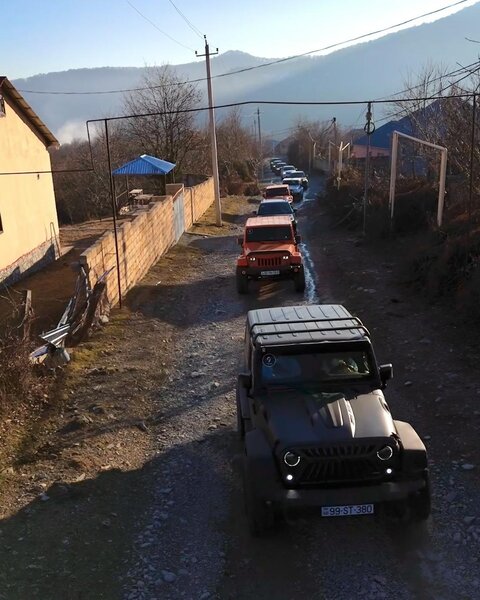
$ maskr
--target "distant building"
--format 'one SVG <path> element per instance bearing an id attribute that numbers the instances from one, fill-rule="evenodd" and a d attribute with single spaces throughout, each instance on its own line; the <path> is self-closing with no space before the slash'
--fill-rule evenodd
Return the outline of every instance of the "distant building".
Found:
<path id="1" fill-rule="evenodd" d="M 20 94 L 6 77 L 0 77 L 0 284 L 10 284 L 58 257 L 59 250 L 58 237 L 58 224 L 49 149 L 58 147 L 58 141 Z"/>

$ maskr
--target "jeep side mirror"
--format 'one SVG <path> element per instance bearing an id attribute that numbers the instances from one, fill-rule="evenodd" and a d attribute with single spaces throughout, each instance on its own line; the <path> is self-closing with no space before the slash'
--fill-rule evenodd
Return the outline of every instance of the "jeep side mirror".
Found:
<path id="1" fill-rule="evenodd" d="M 255 210 L 253 211 L 252 212 L 253 215 L 257 215 L 257 211 Z"/>
<path id="2" fill-rule="evenodd" d="M 295 235 L 295 243 L 298 244 L 301 242 L 301 236 L 299 235 Z"/>
<path id="3" fill-rule="evenodd" d="M 243 246 L 243 237 L 241 236 L 240 235 L 237 239 L 237 241 L 238 245 Z"/>
<path id="4" fill-rule="evenodd" d="M 250 389 L 252 381 L 251 380 L 251 374 L 247 372 L 243 372 L 238 375 L 238 381 L 240 386 L 247 389 Z"/>
<path id="5" fill-rule="evenodd" d="M 297 209 L 294 208 L 293 211 L 293 213 L 297 213 Z"/>
<path id="6" fill-rule="evenodd" d="M 386 364 L 384 364 L 379 366 L 379 370 L 380 378 L 384 386 L 388 380 L 393 378 L 393 365 L 390 363 Z"/>

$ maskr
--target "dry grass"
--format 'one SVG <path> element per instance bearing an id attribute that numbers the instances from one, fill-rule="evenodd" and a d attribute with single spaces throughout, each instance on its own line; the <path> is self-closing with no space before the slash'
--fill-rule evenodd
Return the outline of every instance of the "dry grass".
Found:
<path id="1" fill-rule="evenodd" d="M 444 214 L 444 223 L 440 231 L 436 225 L 436 215 L 438 190 L 423 179 L 406 179 L 398 181 L 395 203 L 395 219 L 392 227 L 389 216 L 387 183 L 385 178 L 379 179 L 372 177 L 367 210 L 366 231 L 368 241 L 383 239 L 403 249 L 400 260 L 404 279 L 416 287 L 433 300 L 443 297 L 454 302 L 455 309 L 461 314 L 480 317 L 480 218 L 480 209 L 473 210 L 469 215 L 465 209 L 465 202 L 447 205 Z M 363 176 L 358 170 L 346 171 L 341 190 L 336 190 L 331 179 L 327 186 L 327 206 L 337 222 L 353 230 L 360 231 L 363 223 Z"/>

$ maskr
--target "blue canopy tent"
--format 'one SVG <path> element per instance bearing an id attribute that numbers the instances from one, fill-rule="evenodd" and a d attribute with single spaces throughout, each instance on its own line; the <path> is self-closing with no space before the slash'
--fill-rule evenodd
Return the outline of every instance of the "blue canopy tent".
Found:
<path id="1" fill-rule="evenodd" d="M 131 161 L 112 171 L 112 176 L 117 176 L 122 175 L 127 177 L 127 187 L 126 192 L 128 197 L 129 192 L 128 179 L 129 176 L 144 176 L 161 175 L 165 176 L 174 169 L 175 164 L 169 162 L 150 155 L 143 154 L 139 157 Z"/>
<path id="2" fill-rule="evenodd" d="M 112 175 L 165 175 L 174 169 L 175 164 L 169 162 L 149 155 L 144 154 L 137 158 L 112 171 Z"/>

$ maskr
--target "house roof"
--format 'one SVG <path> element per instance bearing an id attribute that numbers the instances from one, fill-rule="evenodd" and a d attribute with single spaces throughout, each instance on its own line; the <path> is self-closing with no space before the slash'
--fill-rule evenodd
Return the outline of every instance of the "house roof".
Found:
<path id="1" fill-rule="evenodd" d="M 399 120 L 393 120 L 388 122 L 376 129 L 374 133 L 370 137 L 370 145 L 378 148 L 389 149 L 391 145 L 391 138 L 394 130 L 409 135 L 413 135 L 413 127 L 412 122 L 409 116 L 407 116 Z M 367 146 L 367 135 L 364 135 L 354 142 L 355 146 Z"/>
<path id="2" fill-rule="evenodd" d="M 175 164 L 169 162 L 149 155 L 144 154 L 137 158 L 112 171 L 112 175 L 164 175 L 170 172 L 175 166 Z"/>
<path id="3" fill-rule="evenodd" d="M 40 137 L 47 147 L 57 147 L 60 145 L 58 141 L 52 133 L 13 85 L 6 76 L 0 76 L 0 92 L 14 104 L 25 117 L 39 137 Z"/>

